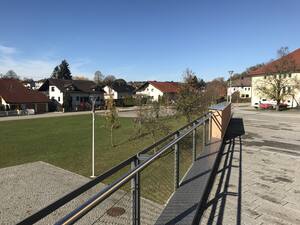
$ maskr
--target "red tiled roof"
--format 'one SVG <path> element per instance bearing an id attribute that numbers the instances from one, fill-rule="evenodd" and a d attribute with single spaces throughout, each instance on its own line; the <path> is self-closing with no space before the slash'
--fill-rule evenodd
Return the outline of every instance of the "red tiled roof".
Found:
<path id="1" fill-rule="evenodd" d="M 239 78 L 238 79 L 232 80 L 232 86 L 235 87 L 250 87 L 251 85 L 251 78 L 247 76 Z"/>
<path id="2" fill-rule="evenodd" d="M 23 86 L 23 85 L 20 81 L 12 79 L 0 79 L 0 95 L 7 103 L 12 104 L 36 103 L 45 103 L 49 102 L 48 97 L 42 93 L 37 91 L 30 90 Z"/>
<path id="3" fill-rule="evenodd" d="M 161 82 L 153 81 L 149 81 L 147 82 L 151 84 L 155 87 L 164 93 L 177 93 L 179 90 L 179 83 L 175 82 Z"/>
<path id="4" fill-rule="evenodd" d="M 276 60 L 261 67 L 248 73 L 248 75 L 253 76 L 265 74 L 268 72 L 272 71 L 273 72 L 277 72 L 275 71 L 276 66 L 280 61 L 281 63 L 282 58 L 280 58 Z M 300 48 L 298 48 L 298 49 L 292 52 L 285 56 L 286 57 L 290 57 L 290 59 L 294 61 L 296 68 L 297 71 L 300 70 Z"/>

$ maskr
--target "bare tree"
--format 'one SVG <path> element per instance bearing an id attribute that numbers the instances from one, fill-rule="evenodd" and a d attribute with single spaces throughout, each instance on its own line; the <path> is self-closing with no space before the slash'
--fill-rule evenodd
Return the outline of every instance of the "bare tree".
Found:
<path id="1" fill-rule="evenodd" d="M 73 76 L 73 80 L 89 80 L 87 77 L 80 75 L 76 76 Z"/>
<path id="2" fill-rule="evenodd" d="M 203 93 L 198 81 L 198 79 L 193 71 L 189 69 L 186 69 L 183 74 L 183 84 L 180 85 L 179 92 L 176 101 L 176 106 L 177 112 L 184 116 L 186 118 L 187 122 L 191 122 L 193 115 L 194 115 L 202 113 L 204 105 L 202 99 L 203 101 Z"/>
<path id="3" fill-rule="evenodd" d="M 116 77 L 112 75 L 108 75 L 104 78 L 103 83 L 106 85 L 111 85 L 116 79 Z"/>
<path id="4" fill-rule="evenodd" d="M 98 70 L 97 70 L 94 75 L 94 82 L 97 84 L 101 84 L 102 83 L 104 79 L 104 75 Z"/>
<path id="5" fill-rule="evenodd" d="M 107 105 L 108 112 L 106 114 L 106 121 L 108 125 L 110 132 L 111 147 L 115 147 L 114 138 L 114 130 L 119 128 L 120 126 L 119 119 L 116 107 L 114 103 L 114 99 L 113 98 L 111 90 L 109 94 L 110 96 L 106 103 Z"/>
<path id="6" fill-rule="evenodd" d="M 144 135 L 150 135 L 151 138 L 154 144 L 161 136 L 164 136 L 170 132 L 170 128 L 165 122 L 163 118 L 161 118 L 160 114 L 160 103 L 155 101 L 153 101 L 146 105 L 144 105 L 140 104 L 139 106 L 137 118 L 134 120 L 137 127 L 136 132 L 136 137 L 134 138 L 140 137 Z"/>
<path id="7" fill-rule="evenodd" d="M 2 78 L 14 79 L 19 80 L 20 80 L 20 78 L 16 73 L 16 72 L 12 70 L 8 70 L 6 74 L 1 76 L 3 77 Z"/>
<path id="8" fill-rule="evenodd" d="M 265 73 L 264 79 L 261 79 L 256 82 L 256 90 L 259 94 L 268 98 L 276 101 L 277 104 L 275 109 L 279 110 L 279 104 L 284 101 L 288 97 L 294 97 L 296 89 L 299 89 L 300 85 L 300 81 L 295 77 L 291 76 L 296 70 L 296 64 L 292 56 L 288 54 L 289 52 L 287 47 L 282 47 L 277 51 L 278 55 L 278 59 L 267 64 L 264 68 L 264 75 Z"/>
<path id="9" fill-rule="evenodd" d="M 227 91 L 227 85 L 224 79 L 225 78 L 220 77 L 219 78 L 215 78 L 215 79 L 207 83 L 206 87 L 205 96 L 205 101 L 206 101 L 208 105 L 217 103 L 218 101 L 223 99 L 226 95 Z"/>

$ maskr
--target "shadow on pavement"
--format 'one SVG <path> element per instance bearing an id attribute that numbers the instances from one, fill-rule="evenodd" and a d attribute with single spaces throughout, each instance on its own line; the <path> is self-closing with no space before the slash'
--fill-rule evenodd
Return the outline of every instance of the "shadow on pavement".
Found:
<path id="1" fill-rule="evenodd" d="M 231 208 L 230 212 L 236 211 L 236 215 L 230 215 L 230 217 L 236 217 L 235 221 L 237 225 L 241 225 L 241 216 L 242 184 L 242 140 L 241 136 L 245 134 L 244 126 L 242 118 L 232 118 L 229 124 L 225 137 L 225 143 L 224 150 L 218 172 L 217 171 L 216 178 L 217 178 L 214 184 L 214 188 L 211 192 L 209 201 L 207 203 L 206 210 L 210 213 L 206 214 L 207 220 L 207 224 L 223 224 L 224 214 L 226 207 L 227 200 L 228 196 L 235 196 L 236 198 L 235 204 L 236 209 L 232 210 Z M 233 168 L 238 170 L 238 179 L 233 181 L 232 176 L 231 178 Z M 236 187 L 235 191 L 233 192 L 228 189 L 231 187 Z M 232 205 L 229 207 L 232 208 Z"/>

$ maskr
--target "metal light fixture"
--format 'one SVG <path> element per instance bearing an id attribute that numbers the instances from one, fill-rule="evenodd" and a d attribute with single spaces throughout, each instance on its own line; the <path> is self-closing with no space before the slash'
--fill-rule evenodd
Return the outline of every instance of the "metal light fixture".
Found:
<path id="1" fill-rule="evenodd" d="M 92 103 L 92 173 L 91 178 L 95 178 L 95 104 L 98 96 L 95 94 L 91 94 L 89 97 Z"/>
<path id="2" fill-rule="evenodd" d="M 230 89 L 229 88 L 230 92 L 230 96 L 228 97 L 230 97 L 229 101 L 231 104 L 232 100 L 232 78 L 231 80 L 232 75 L 234 72 L 235 71 L 231 70 L 229 71 L 228 71 L 230 78 L 230 83 L 229 81 L 230 85 L 229 83 Z"/>

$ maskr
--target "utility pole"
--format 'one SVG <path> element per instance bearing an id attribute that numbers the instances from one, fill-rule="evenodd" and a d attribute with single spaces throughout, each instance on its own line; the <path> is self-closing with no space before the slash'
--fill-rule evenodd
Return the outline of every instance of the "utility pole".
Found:
<path id="1" fill-rule="evenodd" d="M 92 173 L 91 178 L 95 178 L 95 104 L 97 97 L 96 95 L 92 95 L 91 94 L 90 99 L 92 103 Z"/>
<path id="2" fill-rule="evenodd" d="M 229 83 L 231 84 L 229 84 L 230 88 L 229 91 L 230 89 L 230 95 L 229 98 L 230 96 L 229 101 L 231 104 L 232 100 L 232 78 L 231 80 L 232 74 L 235 72 L 233 70 L 229 70 L 231 71 L 227 71 L 229 72 L 230 79 Z"/>

